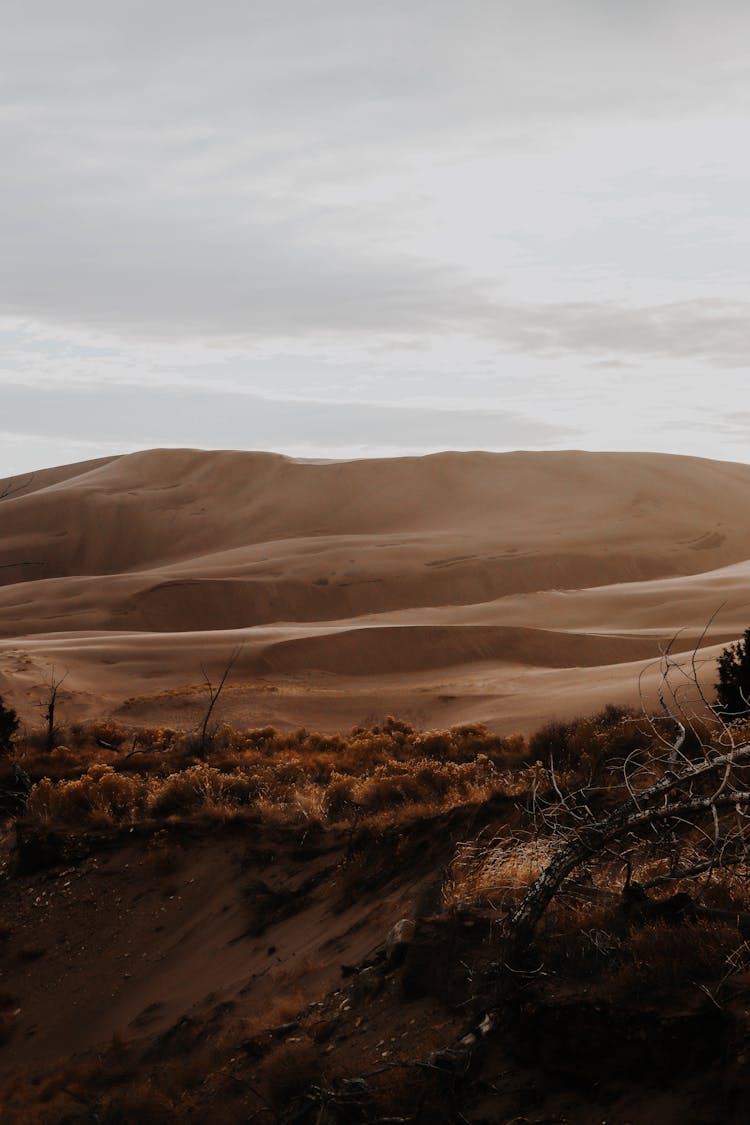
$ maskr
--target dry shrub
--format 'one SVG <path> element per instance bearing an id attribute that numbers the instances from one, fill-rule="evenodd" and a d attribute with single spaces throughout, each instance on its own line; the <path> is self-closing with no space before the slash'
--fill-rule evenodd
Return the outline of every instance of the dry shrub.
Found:
<path id="1" fill-rule="evenodd" d="M 525 842 L 510 839 L 493 841 L 483 846 L 460 844 L 453 862 L 443 891 L 444 903 L 449 908 L 472 906 L 488 906 L 495 908 L 508 905 L 518 897 L 541 872 L 553 856 L 555 848 L 554 841 L 543 838 L 533 838 Z"/>
<path id="2" fill-rule="evenodd" d="M 381 767 L 391 770 L 401 763 L 404 776 L 426 762 L 437 767 L 431 782 L 439 787 L 443 782 L 440 766 L 466 766 L 469 774 L 478 762 L 489 763 L 496 769 L 514 770 L 528 760 L 528 748 L 522 735 L 501 738 L 479 725 L 466 725 L 446 730 L 420 732 L 404 722 L 389 716 L 381 725 L 354 727 L 349 735 L 326 735 L 302 729 L 282 733 L 270 726 L 240 731 L 225 725 L 213 732 L 208 761 L 223 774 L 257 774 L 274 787 L 273 798 L 277 799 L 276 787 L 299 787 L 304 781 L 325 787 L 334 776 L 370 777 Z M 168 727 L 124 728 L 112 720 L 90 723 L 74 723 L 60 731 L 59 746 L 50 754 L 42 751 L 43 730 L 31 732 L 17 744 L 17 757 L 34 781 L 45 778 L 80 780 L 93 764 L 108 764 L 118 773 L 162 778 L 206 759 L 195 732 L 179 733 Z M 127 756 L 131 745 L 150 752 Z M 331 807 L 336 807 L 336 798 L 332 795 Z M 415 799 L 407 792 L 404 799 Z"/>
<path id="3" fill-rule="evenodd" d="M 118 748 L 125 744 L 130 736 L 130 732 L 111 719 L 90 722 L 84 725 L 80 724 L 72 729 L 79 733 L 79 746 L 89 745 L 93 742 L 105 742 Z"/>
<path id="4" fill-rule="evenodd" d="M 363 778 L 353 786 L 350 798 L 354 807 L 367 812 L 376 812 L 410 804 L 427 806 L 450 807 L 471 801 L 481 801 L 502 788 L 502 779 L 489 758 L 482 756 L 469 763 L 438 762 L 428 759 L 416 759 L 408 764 L 395 762 L 377 767 L 371 776 Z"/>
<path id="5" fill-rule="evenodd" d="M 294 803 L 300 815 L 310 824 L 323 824 L 328 817 L 328 808 L 326 800 L 326 791 L 318 785 L 305 783 L 296 790 L 294 797 Z"/>
<path id="6" fill-rule="evenodd" d="M 55 766 L 62 767 L 69 767 L 81 762 L 81 757 L 80 752 L 65 745 L 56 745 L 50 752 L 50 760 Z"/>
<path id="7" fill-rule="evenodd" d="M 166 774 L 119 771 L 110 763 L 90 764 L 86 772 L 75 778 L 54 780 L 44 776 L 32 789 L 25 813 L 28 819 L 39 824 L 105 828 L 141 820 L 202 816 L 224 820 L 251 811 L 265 821 L 292 824 L 360 819 L 364 815 L 375 816 L 410 806 L 423 813 L 468 802 L 479 802 L 507 786 L 518 789 L 510 774 L 501 774 L 486 753 L 466 762 L 440 761 L 425 757 L 383 762 L 363 772 L 351 773 L 319 752 L 309 760 L 286 749 L 268 760 L 254 753 L 228 770 L 202 761 Z"/>
<path id="8" fill-rule="evenodd" d="M 174 818 L 202 817 L 223 822 L 250 815 L 271 824 L 358 823 L 405 825 L 411 819 L 466 804 L 481 803 L 498 794 L 514 798 L 547 795 L 553 787 L 545 759 L 560 752 L 565 761 L 605 760 L 610 743 L 621 750 L 623 733 L 631 730 L 621 710 L 612 708 L 595 718 L 548 726 L 530 742 L 541 760 L 528 763 L 529 749 L 522 736 L 497 737 L 483 727 L 471 724 L 446 730 L 421 732 L 392 717 L 373 727 L 355 727 L 349 736 L 315 734 L 304 729 L 282 733 L 270 727 L 239 731 L 224 725 L 216 730 L 210 759 L 195 761 L 195 734 L 178 734 L 169 727 L 144 728 L 134 733 L 138 744 L 156 752 L 132 756 L 99 745 L 125 748 L 134 735 L 113 723 L 79 725 L 66 731 L 66 743 L 46 758 L 44 774 L 35 773 L 38 762 L 23 761 L 36 779 L 25 813 L 30 823 L 86 830 Z"/>
<path id="9" fill-rule="evenodd" d="M 157 817 L 188 814 L 196 811 L 210 801 L 215 801 L 222 797 L 225 776 L 219 771 L 204 764 L 197 764 L 179 772 L 171 774 L 160 783 L 154 782 L 149 788 L 146 805 L 147 811 Z"/>
<path id="10" fill-rule="evenodd" d="M 278 800 L 268 795 L 259 798 L 254 807 L 254 811 L 264 824 L 280 826 L 301 825 L 305 818 L 301 813 L 290 806 L 287 802 Z"/>
<path id="11" fill-rule="evenodd" d="M 390 773 L 385 767 L 378 767 L 375 775 L 361 782 L 356 789 L 356 803 L 362 808 L 368 811 L 375 811 L 401 804 L 419 801 L 422 795 L 420 786 L 415 776 L 409 773 Z"/>
<path id="12" fill-rule="evenodd" d="M 736 970 L 743 956 L 746 964 L 749 953 L 736 925 L 722 920 L 700 919 L 672 924 L 658 921 L 633 931 L 623 949 L 622 962 L 611 978 L 612 991 L 624 994 L 639 990 L 668 990 L 689 982 L 719 980 L 729 971 Z"/>
<path id="13" fill-rule="evenodd" d="M 321 1056 L 317 1047 L 308 1037 L 291 1039 L 277 1047 L 266 1056 L 259 1069 L 259 1079 L 270 1104 L 276 1109 L 288 1108 L 291 1101 L 305 1093 L 313 1085 L 322 1084 L 324 1072 Z"/>
<path id="14" fill-rule="evenodd" d="M 356 779 L 350 775 L 334 773 L 325 789 L 323 801 L 323 807 L 326 817 L 334 822 L 345 817 L 350 817 L 355 810 L 359 808 L 355 798 Z"/>
<path id="15" fill-rule="evenodd" d="M 147 793 L 147 782 L 139 776 L 132 777 L 116 773 L 110 765 L 92 764 L 83 776 L 75 780 L 54 782 L 49 778 L 42 778 L 32 789 L 27 802 L 26 811 L 27 817 L 43 824 L 58 823 L 74 826 L 91 825 L 102 819 L 107 825 L 128 819 L 142 807 Z"/>
<path id="16" fill-rule="evenodd" d="M 650 745 L 654 733 L 643 719 L 630 709 L 610 704 L 598 715 L 576 718 L 567 722 L 554 721 L 546 724 L 531 736 L 528 747 L 530 757 L 548 766 L 552 762 L 557 771 L 574 771 L 592 777 L 613 761 L 621 761 L 631 753 Z"/>

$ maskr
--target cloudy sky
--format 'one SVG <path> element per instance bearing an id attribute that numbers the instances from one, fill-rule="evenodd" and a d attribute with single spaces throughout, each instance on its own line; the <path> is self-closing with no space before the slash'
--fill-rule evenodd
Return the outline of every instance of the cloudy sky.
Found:
<path id="1" fill-rule="evenodd" d="M 0 58 L 0 474 L 154 445 L 273 449 L 301 456 L 367 456 L 450 448 L 654 449 L 750 461 L 750 157 L 748 153 L 750 5 L 735 0 L 269 0 L 26 0 L 4 7 Z"/>

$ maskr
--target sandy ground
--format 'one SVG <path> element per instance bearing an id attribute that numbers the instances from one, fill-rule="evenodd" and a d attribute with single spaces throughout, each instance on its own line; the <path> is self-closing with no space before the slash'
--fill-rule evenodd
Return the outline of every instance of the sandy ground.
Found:
<path id="1" fill-rule="evenodd" d="M 44 471 L 15 482 L 0 506 L 0 689 L 32 723 L 48 677 L 65 675 L 61 709 L 68 718 L 114 713 L 126 721 L 191 725 L 203 709 L 202 666 L 214 677 L 237 645 L 243 647 L 222 703 L 221 717 L 243 725 L 307 726 L 332 731 L 395 713 L 425 727 L 481 720 L 502 731 L 533 728 L 545 719 L 588 711 L 611 701 L 638 701 L 640 673 L 646 693 L 654 687 L 659 649 L 681 629 L 675 651 L 689 652 L 710 620 L 703 651 L 705 680 L 711 683 L 715 653 L 750 624 L 750 526 L 743 517 L 750 499 L 750 466 L 660 455 L 568 452 L 489 454 L 448 453 L 419 458 L 323 463 L 299 462 L 273 454 L 158 450 Z"/>
<path id="2" fill-rule="evenodd" d="M 9 880 L 3 887 L 5 917 L 13 921 L 3 939 L 0 991 L 10 992 L 19 1012 L 14 1037 L 3 1049 L 3 1071 L 15 1063 L 85 1051 L 121 1032 L 125 1037 L 149 1039 L 188 1014 L 204 1016 L 218 1005 L 230 1003 L 239 1014 L 261 1014 L 288 996 L 301 1000 L 323 994 L 341 979 L 341 962 L 362 960 L 410 905 L 408 880 L 365 902 L 342 901 L 338 866 L 346 847 L 346 835 L 323 841 L 319 854 L 302 854 L 282 834 L 221 831 L 214 829 L 165 841 L 152 837 L 93 855 L 71 866 Z"/>

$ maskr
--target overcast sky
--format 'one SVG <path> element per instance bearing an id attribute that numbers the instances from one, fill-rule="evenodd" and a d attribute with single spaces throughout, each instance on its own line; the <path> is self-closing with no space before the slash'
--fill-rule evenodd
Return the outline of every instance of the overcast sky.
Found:
<path id="1" fill-rule="evenodd" d="M 213 0 L 28 0 L 4 7 L 0 51 L 0 475 L 156 444 L 271 449 L 302 456 L 362 456 L 452 448 L 652 449 L 750 461 L 750 136 L 750 4 L 733 0 Z"/>

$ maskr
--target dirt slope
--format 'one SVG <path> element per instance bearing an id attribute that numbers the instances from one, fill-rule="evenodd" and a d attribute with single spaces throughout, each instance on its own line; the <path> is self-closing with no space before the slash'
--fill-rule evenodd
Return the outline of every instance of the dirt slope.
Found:
<path id="1" fill-rule="evenodd" d="M 0 842 L 0 886 L 4 920 L 0 933 L 0 1008 L 13 1011 L 13 1035 L 1 1045 L 3 1074 L 17 1062 L 50 1059 L 93 1049 L 117 1036 L 144 1043 L 169 1030 L 180 1018 L 204 1019 L 219 1006 L 227 1006 L 239 1017 L 283 1018 L 284 1003 L 300 1006 L 339 985 L 342 965 L 359 963 L 374 951 L 397 920 L 414 912 L 420 889 L 452 855 L 452 834 L 417 824 L 407 840 L 394 835 L 361 853 L 377 876 L 368 891 L 357 863 L 351 875 L 344 864 L 353 841 L 350 830 L 285 829 L 249 822 L 232 825 L 197 820 L 189 826 L 170 823 L 158 832 L 76 837 L 70 856 L 48 865 L 36 846 L 15 847 L 12 828 Z"/>
<path id="2" fill-rule="evenodd" d="M 127 717 L 189 722 L 199 704 L 194 691 L 176 691 L 201 681 L 201 663 L 215 671 L 238 642 L 244 645 L 225 713 L 236 721 L 317 725 L 330 730 L 394 710 L 426 725 L 483 719 L 501 728 L 534 726 L 540 719 L 634 696 L 639 672 L 673 631 L 686 627 L 684 648 L 695 640 L 709 617 L 722 605 L 705 641 L 714 648 L 739 634 L 750 620 L 750 526 L 740 517 L 750 499 L 750 466 L 660 455 L 581 453 L 441 454 L 429 457 L 329 463 L 297 462 L 274 454 L 158 450 L 39 472 L 0 502 L 0 686 L 29 718 L 48 673 L 68 670 L 64 698 L 69 715 L 123 709 Z"/>

